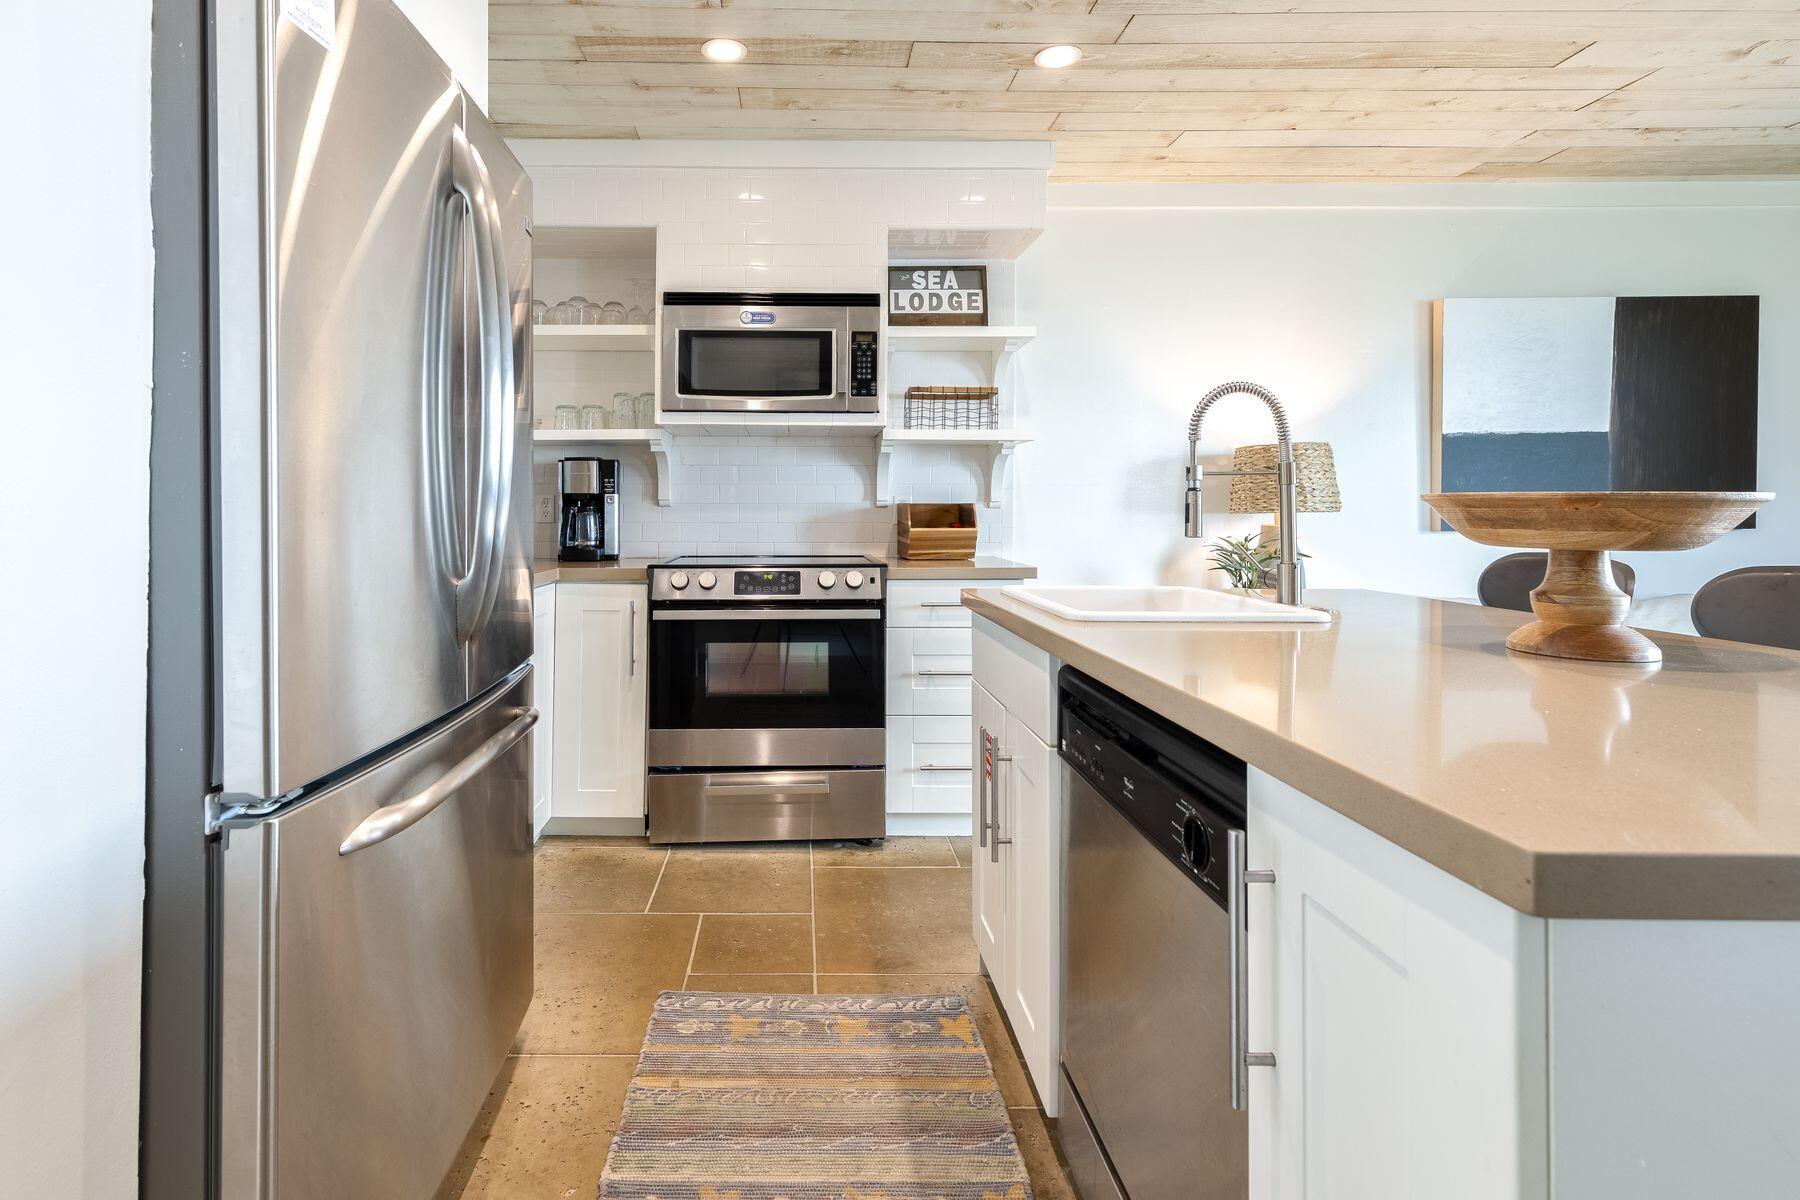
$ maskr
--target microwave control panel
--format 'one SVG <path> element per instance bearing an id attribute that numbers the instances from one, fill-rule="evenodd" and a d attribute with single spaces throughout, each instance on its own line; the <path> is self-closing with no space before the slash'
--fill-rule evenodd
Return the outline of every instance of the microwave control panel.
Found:
<path id="1" fill-rule="evenodd" d="M 877 335 L 874 331 L 853 330 L 850 335 L 850 390 L 852 396 L 863 397 L 877 396 Z"/>

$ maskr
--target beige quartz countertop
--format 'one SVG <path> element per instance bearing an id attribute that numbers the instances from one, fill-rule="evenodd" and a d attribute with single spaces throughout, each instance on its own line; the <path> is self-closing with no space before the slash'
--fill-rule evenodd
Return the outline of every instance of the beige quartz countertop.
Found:
<path id="1" fill-rule="evenodd" d="M 1066 622 L 993 590 L 964 590 L 967 607 L 1519 911 L 1552 918 L 1800 919 L 1800 653 L 1651 632 L 1666 656 L 1660 668 L 1577 662 L 1509 653 L 1503 640 L 1528 614 L 1366 591 L 1314 591 L 1306 599 L 1340 614 L 1330 627 L 1181 626 Z"/>
<path id="2" fill-rule="evenodd" d="M 1035 567 L 991 556 L 980 556 L 966 560 L 910 560 L 888 556 L 885 561 L 891 578 L 928 580 L 995 579 L 1036 578 L 1037 572 Z"/>
<path id="3" fill-rule="evenodd" d="M 534 563 L 533 580 L 535 586 L 551 582 L 644 582 L 647 577 L 646 567 L 659 560 L 649 557 L 620 558 L 617 562 L 564 563 L 554 560 L 539 560 Z"/>
<path id="4" fill-rule="evenodd" d="M 891 557 L 884 559 L 890 578 L 931 580 L 1004 579 L 1034 578 L 1037 573 L 1034 567 L 995 557 L 980 556 L 973 559 L 942 561 L 908 560 Z M 534 585 L 560 581 L 585 582 L 643 582 L 646 578 L 646 567 L 660 558 L 621 558 L 617 563 L 561 563 L 555 560 L 540 560 L 534 563 L 533 576 Z"/>

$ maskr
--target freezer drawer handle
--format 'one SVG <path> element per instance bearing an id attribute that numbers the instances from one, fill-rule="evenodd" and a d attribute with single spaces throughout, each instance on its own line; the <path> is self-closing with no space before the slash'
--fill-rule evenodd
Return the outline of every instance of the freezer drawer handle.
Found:
<path id="1" fill-rule="evenodd" d="M 339 846 L 339 856 L 347 855 L 390 838 L 417 823 L 478 776 L 528 733 L 541 715 L 536 708 L 509 709 L 514 719 L 426 789 L 406 799 L 380 808 L 363 820 Z"/>

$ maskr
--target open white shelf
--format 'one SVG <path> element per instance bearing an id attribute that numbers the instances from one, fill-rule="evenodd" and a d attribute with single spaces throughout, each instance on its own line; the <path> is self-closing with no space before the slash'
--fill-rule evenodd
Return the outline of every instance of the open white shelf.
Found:
<path id="1" fill-rule="evenodd" d="M 661 428 L 639 429 L 535 429 L 532 434 L 536 446 L 560 447 L 638 445 L 650 450 L 655 468 L 657 504 L 664 507 L 672 505 L 674 491 L 669 434 Z"/>
<path id="2" fill-rule="evenodd" d="M 654 351 L 655 333 L 652 325 L 539 325 L 533 327 L 534 349 L 541 351 L 605 353 L 648 353 Z"/>
<path id="3" fill-rule="evenodd" d="M 984 503 L 990 506 L 1000 505 L 1014 449 L 1032 439 L 1015 429 L 910 429 L 888 428 L 883 430 L 878 448 L 876 478 L 876 505 L 887 506 L 892 503 L 892 456 L 896 448 L 907 446 L 973 446 L 986 448 L 985 491 Z"/>
<path id="4" fill-rule="evenodd" d="M 975 445 L 998 444 L 1016 445 L 1033 440 L 1017 429 L 913 429 L 889 428 L 882 431 L 884 440 L 900 444 L 951 445 Z"/>
<path id="5" fill-rule="evenodd" d="M 950 352 L 970 352 L 1011 355 L 1035 338 L 1037 330 L 1032 326 L 889 326 L 886 331 L 889 351 Z"/>

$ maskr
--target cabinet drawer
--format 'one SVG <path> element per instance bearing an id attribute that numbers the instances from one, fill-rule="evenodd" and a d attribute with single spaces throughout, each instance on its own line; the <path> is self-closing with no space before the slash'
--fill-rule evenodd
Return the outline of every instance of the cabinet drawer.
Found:
<path id="1" fill-rule="evenodd" d="M 887 638 L 887 710 L 892 715 L 949 715 L 966 716 L 970 714 L 971 650 L 972 632 L 966 628 L 889 628 Z"/>
<path id="2" fill-rule="evenodd" d="M 960 604 L 960 594 L 965 584 L 961 581 L 890 581 L 888 588 L 888 607 L 887 620 L 890 628 L 948 628 L 969 626 L 971 612 Z"/>
<path id="3" fill-rule="evenodd" d="M 889 719 L 886 769 L 889 812 L 966 814 L 972 811 L 972 748 L 967 736 L 967 718 L 901 718 Z M 931 741 L 922 739 L 942 736 L 948 733 L 955 740 Z"/>

